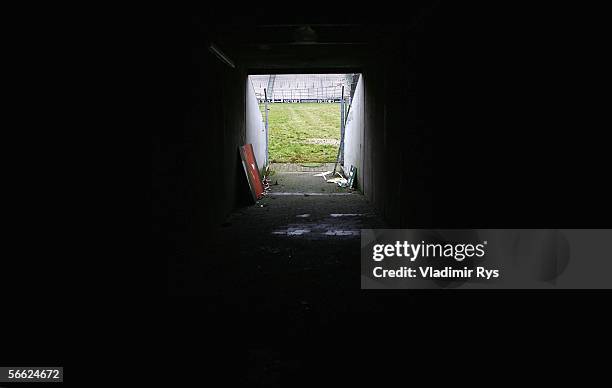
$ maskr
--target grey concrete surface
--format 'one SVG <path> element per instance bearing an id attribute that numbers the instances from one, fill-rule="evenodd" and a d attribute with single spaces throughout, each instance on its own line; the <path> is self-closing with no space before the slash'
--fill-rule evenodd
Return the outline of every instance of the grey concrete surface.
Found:
<path id="1" fill-rule="evenodd" d="M 271 189 L 271 193 L 284 192 L 313 193 L 348 193 L 353 191 L 347 188 L 340 187 L 335 183 L 327 183 L 322 176 L 314 176 L 318 172 L 277 172 L 270 176 Z M 328 179 L 332 177 L 331 172 L 327 177 Z"/>
<path id="2" fill-rule="evenodd" d="M 320 163 L 320 166 L 311 167 L 304 164 L 294 163 L 271 163 L 270 167 L 272 171 L 281 172 L 311 172 L 315 173 L 333 170 L 334 166 L 334 163 Z"/>
<path id="3" fill-rule="evenodd" d="M 279 180 L 279 185 L 256 204 L 234 211 L 210 239 L 213 243 L 206 247 L 206 255 L 187 269 L 186 276 L 191 277 L 187 288 L 182 290 L 186 293 L 221 292 L 225 290 L 239 290 L 211 298 L 211 302 L 221 309 L 230 307 L 254 311 L 268 310 L 277 311 L 281 305 L 291 311 L 308 311 L 315 310 L 340 311 L 367 308 L 357 302 L 360 285 L 360 228 L 381 228 L 385 225 L 362 194 L 341 189 L 349 195 L 335 195 L 337 185 L 325 183 L 321 177 L 312 177 L 310 173 L 299 174 L 277 173 L 273 179 Z M 323 193 L 323 195 L 304 195 L 299 192 Z M 291 192 L 297 195 L 273 195 L 282 192 Z"/>

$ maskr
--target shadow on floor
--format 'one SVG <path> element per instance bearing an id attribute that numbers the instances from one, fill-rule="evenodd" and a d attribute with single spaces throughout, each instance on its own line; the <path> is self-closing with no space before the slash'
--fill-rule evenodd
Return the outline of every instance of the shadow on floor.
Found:
<path id="1" fill-rule="evenodd" d="M 385 228 L 384 223 L 361 193 L 326 182 L 322 177 L 312 176 L 318 172 L 276 171 L 271 177 L 271 191 L 254 205 L 236 210 L 214 234 L 205 248 L 205 255 L 197 263 L 190 263 L 181 275 L 185 281 L 177 293 L 210 295 L 210 309 L 236 309 L 240 311 L 350 311 L 364 306 L 356 306 L 360 287 L 360 228 Z"/>

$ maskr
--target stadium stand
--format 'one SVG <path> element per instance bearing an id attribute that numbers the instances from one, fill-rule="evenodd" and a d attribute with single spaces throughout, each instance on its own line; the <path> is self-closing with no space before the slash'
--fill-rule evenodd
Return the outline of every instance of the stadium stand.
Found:
<path id="1" fill-rule="evenodd" d="M 312 102 L 325 103 L 340 102 L 342 91 L 342 86 L 345 86 L 345 97 L 351 97 L 358 78 L 353 74 L 282 74 L 278 75 L 251 75 L 250 78 L 257 97 L 260 103 L 264 101 L 264 89 L 267 88 L 269 102 L 276 103 L 291 102 L 289 103 Z"/>

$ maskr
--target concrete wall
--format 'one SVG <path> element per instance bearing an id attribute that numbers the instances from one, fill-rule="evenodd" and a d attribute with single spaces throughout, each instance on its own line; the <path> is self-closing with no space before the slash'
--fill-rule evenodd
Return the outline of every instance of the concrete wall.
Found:
<path id="1" fill-rule="evenodd" d="M 357 168 L 357 187 L 361 189 L 363 181 L 362 182 L 363 162 L 362 153 L 364 129 L 364 84 L 363 77 L 360 75 L 351 104 L 350 111 L 348 115 L 345 131 L 344 148 L 344 164 L 343 166 L 347 174 L 352 164 Z"/>
<path id="2" fill-rule="evenodd" d="M 233 69 L 225 65 L 205 49 L 195 54 L 200 66 L 200 82 L 193 88 L 194 106 L 187 116 L 186 127 L 192 146 L 189 162 L 196 167 L 188 177 L 192 179 L 194 200 L 195 204 L 191 210 L 197 218 L 199 225 L 205 229 L 220 224 L 234 208 L 239 199 L 239 184 L 243 169 L 239 158 L 238 147 L 246 143 L 245 129 L 246 125 L 245 111 L 246 94 L 245 85 L 246 74 L 239 69 Z"/>
<path id="3" fill-rule="evenodd" d="M 259 109 L 258 101 L 250 77 L 246 81 L 246 142 L 252 144 L 257 163 L 260 170 L 265 167 L 266 157 L 266 141 L 265 124 L 263 120 L 262 115 Z"/>
<path id="4" fill-rule="evenodd" d="M 366 197 L 392 227 L 424 227 L 433 226 L 435 217 L 432 197 L 436 189 L 435 185 L 433 151 L 433 127 L 427 126 L 423 118 L 425 113 L 418 104 L 418 97 L 421 92 L 414 81 L 416 70 L 411 57 L 407 56 L 410 41 L 395 41 L 382 48 L 378 59 L 366 65 L 362 72 L 363 102 L 363 113 L 362 162 L 360 188 Z"/>
<path id="5" fill-rule="evenodd" d="M 172 278 L 184 280 L 190 275 L 186 271 L 189 263 L 200 263 L 207 256 L 206 247 L 210 245 L 210 231 L 221 223 L 231 211 L 242 204 L 248 189 L 237 147 L 246 143 L 246 89 L 247 75 L 244 69 L 228 67 L 212 55 L 204 44 L 200 27 L 186 23 L 186 28 L 194 29 L 181 34 L 186 47 L 174 53 L 178 68 L 168 71 L 172 78 L 172 88 L 168 93 L 167 114 L 173 117 L 173 121 L 159 126 L 159 130 L 152 135 L 153 159 L 153 185 L 152 203 L 153 233 L 164 243 L 170 272 L 182 274 Z M 168 285 L 172 288 L 181 289 L 183 283 Z"/>

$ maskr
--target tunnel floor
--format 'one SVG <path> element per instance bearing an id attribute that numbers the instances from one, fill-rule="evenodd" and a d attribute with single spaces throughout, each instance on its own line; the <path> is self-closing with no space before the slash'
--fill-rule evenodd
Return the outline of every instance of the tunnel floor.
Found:
<path id="1" fill-rule="evenodd" d="M 216 308 L 236 308 L 246 310 L 271 310 L 302 311 L 330 309 L 337 312 L 357 307 L 351 305 L 360 291 L 360 228 L 381 228 L 386 226 L 362 194 L 325 181 L 322 177 L 313 176 L 317 171 L 298 172 L 284 170 L 271 174 L 271 191 L 256 204 L 236 210 L 212 236 L 213 243 L 207 244 L 207 258 L 193 271 L 188 271 L 191 278 L 184 291 L 188 293 L 207 293 Z M 323 166 L 318 171 L 322 171 L 329 166 Z"/>

